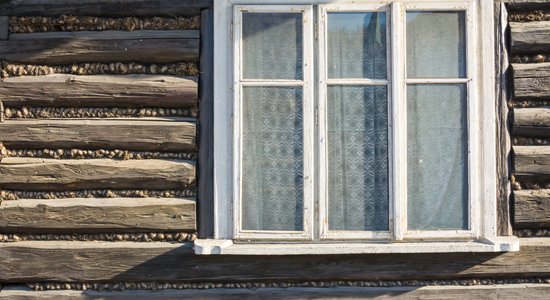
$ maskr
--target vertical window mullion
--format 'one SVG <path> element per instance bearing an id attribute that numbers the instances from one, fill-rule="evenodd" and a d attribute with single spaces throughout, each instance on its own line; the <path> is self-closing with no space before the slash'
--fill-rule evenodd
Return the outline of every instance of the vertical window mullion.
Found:
<path id="1" fill-rule="evenodd" d="M 392 195 L 391 202 L 393 210 L 393 225 L 392 229 L 393 239 L 398 240 L 402 240 L 406 231 L 407 221 L 406 201 L 407 197 L 407 125 L 405 83 L 405 34 L 404 25 L 405 21 L 403 8 L 400 2 L 396 2 L 392 4 L 391 13 L 391 39 L 392 43 L 391 58 L 392 69 L 391 76 L 391 81 L 392 93 L 391 97 L 392 125 L 392 140 L 393 144 L 392 167 Z"/>

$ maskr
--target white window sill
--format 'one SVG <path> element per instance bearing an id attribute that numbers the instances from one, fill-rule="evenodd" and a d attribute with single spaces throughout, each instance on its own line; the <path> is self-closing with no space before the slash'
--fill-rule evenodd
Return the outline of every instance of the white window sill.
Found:
<path id="1" fill-rule="evenodd" d="M 515 237 L 491 237 L 478 241 L 456 242 L 412 242 L 390 243 L 375 242 L 369 243 L 323 243 L 301 244 L 262 243 L 248 244 L 236 244 L 231 240 L 201 239 L 195 241 L 194 246 L 195 254 L 202 255 L 319 255 L 342 254 L 368 254 L 401 253 L 443 253 L 466 252 L 500 252 L 519 251 L 519 239 Z"/>

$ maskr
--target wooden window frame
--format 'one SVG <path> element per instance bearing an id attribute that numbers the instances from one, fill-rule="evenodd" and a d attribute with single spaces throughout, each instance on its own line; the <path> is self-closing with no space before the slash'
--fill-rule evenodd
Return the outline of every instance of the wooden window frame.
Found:
<path id="1" fill-rule="evenodd" d="M 397 121 L 390 129 L 390 140 L 401 141 L 406 137 L 406 131 L 401 130 L 406 119 L 405 85 L 414 81 L 405 79 L 405 59 L 403 53 L 405 45 L 405 18 L 403 14 L 407 10 L 466 10 L 467 20 L 467 78 L 463 80 L 468 86 L 469 173 L 470 231 L 406 231 L 406 202 L 398 201 L 391 207 L 390 214 L 396 222 L 390 222 L 391 239 L 382 242 L 369 240 L 376 235 L 345 232 L 330 237 L 325 230 L 316 234 L 331 240 L 321 240 L 314 243 L 277 243 L 276 238 L 262 232 L 246 233 L 234 229 L 239 216 L 235 215 L 236 192 L 234 167 L 238 161 L 233 142 L 236 117 L 233 96 L 239 92 L 234 89 L 239 84 L 232 59 L 235 55 L 234 42 L 234 12 L 237 5 L 258 5 L 258 0 L 215 0 L 214 64 L 216 68 L 214 79 L 214 240 L 197 240 L 195 244 L 196 254 L 302 254 L 448 252 L 491 252 L 520 250 L 517 237 L 497 237 L 496 130 L 496 102 L 494 86 L 494 64 L 493 7 L 491 2 L 482 0 L 448 1 L 423 0 L 379 1 L 350 1 L 350 3 L 325 0 L 310 1 L 304 0 L 281 1 L 275 0 L 260 0 L 261 5 L 319 5 L 321 14 L 324 9 L 358 10 L 386 5 L 391 11 L 388 19 L 390 24 L 389 39 L 391 46 L 391 71 L 388 80 L 392 100 L 390 118 Z M 392 198 L 406 199 L 406 146 L 398 142 L 390 149 L 394 155 L 390 162 L 391 176 L 390 189 Z M 233 243 L 236 238 L 260 239 L 251 244 Z M 446 79 L 427 79 L 431 83 L 447 83 Z M 268 239 L 274 241 L 262 243 L 261 239 Z"/>

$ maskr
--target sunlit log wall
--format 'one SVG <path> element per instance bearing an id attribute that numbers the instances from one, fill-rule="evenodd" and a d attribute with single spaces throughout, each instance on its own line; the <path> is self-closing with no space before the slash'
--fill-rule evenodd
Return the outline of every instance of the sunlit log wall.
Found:
<path id="1" fill-rule="evenodd" d="M 0 128 L 0 242 L 44 240 L 127 241 L 153 242 L 164 241 L 193 241 L 197 231 L 197 176 L 200 61 L 201 12 L 212 5 L 209 1 L 97 1 L 27 1 L 6 1 L 0 5 L 0 74 L 1 123 Z"/>

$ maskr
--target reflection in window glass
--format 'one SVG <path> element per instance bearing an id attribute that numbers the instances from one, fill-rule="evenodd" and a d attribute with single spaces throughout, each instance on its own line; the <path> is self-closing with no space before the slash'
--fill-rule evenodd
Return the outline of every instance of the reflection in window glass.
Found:
<path id="1" fill-rule="evenodd" d="M 302 87 L 244 87 L 243 92 L 243 142 L 242 165 L 242 230 L 278 230 L 303 231 L 303 211 L 304 207 L 303 186 L 303 168 L 304 164 L 303 143 L 303 136 Z"/>
<path id="2" fill-rule="evenodd" d="M 407 27 L 406 31 L 407 49 L 407 70 L 408 78 L 462 78 L 466 77 L 466 49 L 465 26 L 465 12 L 407 12 Z"/>
<path id="3" fill-rule="evenodd" d="M 302 79 L 303 75 L 302 65 L 303 47 L 302 13 L 243 13 L 242 26 L 242 51 L 243 79 L 277 79 L 298 80 Z"/>
<path id="4" fill-rule="evenodd" d="M 408 228 L 412 230 L 461 229 L 468 229 L 468 171 L 467 164 L 468 160 L 466 114 L 466 86 L 462 84 L 456 84 L 434 85 L 425 84 L 421 85 L 409 85 L 407 89 L 408 161 Z"/>
<path id="5" fill-rule="evenodd" d="M 340 12 L 336 13 L 328 13 L 328 35 L 327 39 L 328 53 L 328 78 L 355 78 L 386 79 L 387 75 L 387 70 L 386 55 L 387 51 L 386 42 L 386 14 L 382 12 Z"/>
<path id="6" fill-rule="evenodd" d="M 328 129 L 328 170 L 329 230 L 388 231 L 389 194 L 388 171 L 388 129 L 387 86 L 333 86 L 328 89 L 327 125 Z"/>

